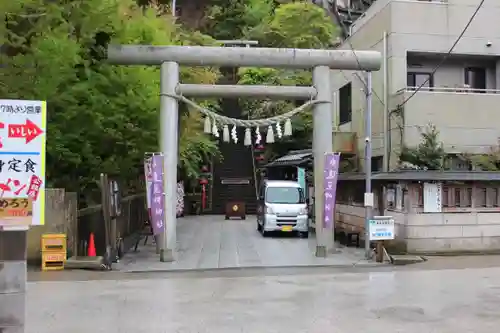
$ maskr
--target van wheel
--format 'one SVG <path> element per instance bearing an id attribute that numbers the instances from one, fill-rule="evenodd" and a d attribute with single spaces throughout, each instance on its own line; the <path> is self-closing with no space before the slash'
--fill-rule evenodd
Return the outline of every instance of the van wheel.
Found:
<path id="1" fill-rule="evenodd" d="M 309 236 L 309 232 L 299 232 L 299 237 L 302 238 L 308 238 Z"/>

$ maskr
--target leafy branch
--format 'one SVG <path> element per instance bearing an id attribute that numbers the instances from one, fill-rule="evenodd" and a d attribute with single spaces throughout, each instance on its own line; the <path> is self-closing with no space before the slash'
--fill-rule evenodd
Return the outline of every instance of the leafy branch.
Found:
<path id="1" fill-rule="evenodd" d="M 410 164 L 409 168 L 414 168 L 428 170 L 443 170 L 444 168 L 446 154 L 441 141 L 439 141 L 439 132 L 433 124 L 429 124 L 424 131 L 421 132 L 421 143 L 416 147 L 403 147 L 399 157 L 400 162 L 405 162 Z"/>

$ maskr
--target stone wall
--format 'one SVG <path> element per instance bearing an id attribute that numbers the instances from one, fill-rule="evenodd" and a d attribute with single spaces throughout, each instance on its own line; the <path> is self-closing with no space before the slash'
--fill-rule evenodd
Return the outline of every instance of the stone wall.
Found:
<path id="1" fill-rule="evenodd" d="M 336 204 L 336 226 L 340 226 L 349 229 L 360 230 L 364 229 L 365 219 L 365 208 L 361 206 L 357 206 L 344 204 Z"/>
<path id="2" fill-rule="evenodd" d="M 387 242 L 388 246 L 394 248 L 398 252 L 404 250 L 411 253 L 496 252 L 500 252 L 500 212 L 470 212 L 465 211 L 450 213 L 409 213 L 393 210 L 386 210 L 384 215 L 393 217 L 395 221 L 395 241 Z M 364 233 L 365 213 L 364 207 L 358 205 L 336 204 L 336 226 L 351 227 Z"/>
<path id="3" fill-rule="evenodd" d="M 38 264 L 41 259 L 41 238 L 44 233 L 63 233 L 67 235 L 68 242 L 67 243 L 68 249 L 72 249 L 77 237 L 77 193 L 67 192 L 63 189 L 46 189 L 45 193 L 46 197 L 45 202 L 45 225 L 41 226 L 34 226 L 29 229 L 27 239 L 27 258 L 29 263 Z"/>
<path id="4" fill-rule="evenodd" d="M 360 205 L 336 204 L 336 228 L 341 228 L 345 230 L 354 230 L 361 233 L 360 238 L 364 239 L 365 225 L 365 208 Z M 395 221 L 395 241 L 387 242 L 387 246 L 389 246 L 398 252 L 402 252 L 406 251 L 406 230 L 405 226 L 407 218 L 406 214 L 387 209 L 383 215 L 393 217 Z M 375 215 L 381 215 L 376 207 L 374 210 Z"/>
<path id="5" fill-rule="evenodd" d="M 458 213 L 430 213 L 408 214 L 408 223 L 406 227 L 406 242 L 408 251 L 416 253 L 437 252 L 489 252 L 500 251 L 500 212 L 462 212 Z"/>

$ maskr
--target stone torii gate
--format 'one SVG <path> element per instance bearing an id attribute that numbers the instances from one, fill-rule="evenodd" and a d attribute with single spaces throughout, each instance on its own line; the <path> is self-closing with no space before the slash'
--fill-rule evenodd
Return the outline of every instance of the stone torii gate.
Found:
<path id="1" fill-rule="evenodd" d="M 241 97 L 287 99 L 311 99 L 316 102 L 313 107 L 313 127 L 314 185 L 317 246 L 315 255 L 325 258 L 329 250 L 333 249 L 333 230 L 323 228 L 323 219 L 323 166 L 324 154 L 332 151 L 333 124 L 332 103 L 333 95 L 330 80 L 330 69 L 348 70 L 379 71 L 381 64 L 381 53 L 374 51 L 292 49 L 223 47 L 183 46 L 109 45 L 108 50 L 108 62 L 117 65 L 140 65 L 161 66 L 160 137 L 160 149 L 163 154 L 165 171 L 164 180 L 166 220 L 160 255 L 160 261 L 171 261 L 175 260 L 176 242 L 176 211 L 175 207 L 178 153 L 178 100 L 177 96 L 235 98 Z M 313 87 L 279 86 L 208 85 L 180 84 L 179 79 L 179 65 L 192 66 L 251 67 L 265 67 L 299 69 L 313 69 Z"/>

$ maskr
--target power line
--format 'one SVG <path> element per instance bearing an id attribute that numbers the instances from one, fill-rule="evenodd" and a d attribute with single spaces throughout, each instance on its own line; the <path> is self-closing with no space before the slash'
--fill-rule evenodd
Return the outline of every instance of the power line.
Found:
<path id="1" fill-rule="evenodd" d="M 350 35 L 344 40 L 348 45 L 350 50 L 352 51 L 355 58 L 357 64 L 359 68 L 361 68 L 361 64 L 359 59 L 356 54 L 353 46 L 349 39 Z M 368 89 L 367 83 L 356 73 L 354 73 L 354 76 L 358 78 L 358 79 L 363 85 L 366 93 Z M 383 101 L 378 95 L 372 87 L 371 92 L 379 101 L 382 105 L 386 105 Z M 345 24 L 339 19 L 337 19 L 338 23 L 341 25 L 342 29 L 347 30 L 347 28 Z M 351 81 L 350 80 L 345 73 L 341 69 L 340 71 L 341 73 L 347 81 Z"/>
<path id="2" fill-rule="evenodd" d="M 426 80 L 419 86 L 415 90 L 413 93 L 400 104 L 399 103 L 398 108 L 400 108 L 406 104 L 421 88 L 427 84 L 436 72 L 444 63 L 449 57 L 458 43 L 462 38 L 469 27 L 473 21 L 478 12 L 484 4 L 485 0 L 481 0 L 468 22 L 448 52 L 444 56 L 441 61 L 433 70 Z"/>
<path id="3" fill-rule="evenodd" d="M 358 73 L 354 73 L 353 75 L 363 84 L 365 91 L 366 93 L 368 89 L 367 83 L 360 77 Z M 359 59 L 355 53 L 353 49 L 353 48 L 352 44 L 348 41 L 350 48 L 353 52 L 355 58 L 357 62 L 359 67 L 361 66 Z M 379 100 L 382 105 L 386 105 L 374 90 L 372 87 L 371 92 L 378 100 Z M 350 81 L 351 79 L 346 75 L 344 71 L 340 70 L 341 74 L 343 75 L 346 80 L 346 81 Z"/>

